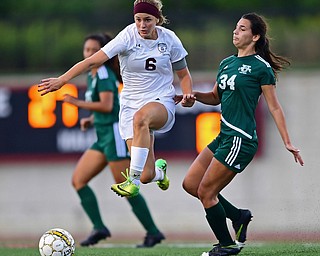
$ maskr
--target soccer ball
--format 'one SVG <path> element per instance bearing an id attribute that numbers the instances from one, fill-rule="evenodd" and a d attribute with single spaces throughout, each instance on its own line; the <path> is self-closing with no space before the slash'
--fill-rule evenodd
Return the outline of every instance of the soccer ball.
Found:
<path id="1" fill-rule="evenodd" d="M 75 250 L 75 242 L 73 238 L 69 232 L 63 229 L 59 228 L 54 228 L 45 232 L 40 239 L 39 244 L 39 251 L 41 256 L 70 256 L 74 254 Z"/>

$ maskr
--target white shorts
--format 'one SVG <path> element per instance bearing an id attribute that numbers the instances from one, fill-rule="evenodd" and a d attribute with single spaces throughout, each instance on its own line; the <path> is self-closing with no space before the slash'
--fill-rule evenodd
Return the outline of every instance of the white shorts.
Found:
<path id="1" fill-rule="evenodd" d="M 124 105 L 120 105 L 119 120 L 119 128 L 121 137 L 125 140 L 134 138 L 133 137 L 133 118 L 134 114 L 141 108 L 135 108 Z M 165 99 L 161 99 L 159 100 L 154 100 L 144 103 L 146 104 L 150 102 L 156 102 L 164 105 L 168 113 L 168 118 L 166 123 L 164 126 L 157 130 L 150 130 L 150 134 L 153 136 L 154 132 L 163 133 L 168 132 L 173 127 L 175 120 L 175 104 L 173 100 L 171 99 L 169 100 Z"/>

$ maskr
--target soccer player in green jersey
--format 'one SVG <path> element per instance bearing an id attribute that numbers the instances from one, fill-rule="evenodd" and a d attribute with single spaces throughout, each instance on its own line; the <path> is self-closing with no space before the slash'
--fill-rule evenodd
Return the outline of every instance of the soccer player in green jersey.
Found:
<path id="1" fill-rule="evenodd" d="M 183 182 L 184 189 L 190 194 L 200 200 L 205 210 L 207 220 L 218 241 L 211 251 L 203 253 L 203 256 L 226 255 L 237 255 L 245 244 L 247 227 L 252 217 L 250 210 L 238 209 L 225 199 L 220 193 L 233 179 L 237 174 L 242 172 L 251 161 L 257 151 L 258 143 L 254 113 L 261 94 L 263 94 L 280 134 L 286 149 L 293 154 L 294 160 L 300 164 L 304 164 L 297 148 L 292 145 L 287 129 L 284 113 L 277 98 L 275 89 L 276 75 L 289 62 L 284 58 L 275 54 L 270 50 L 266 24 L 262 17 L 254 13 L 249 13 L 241 17 L 233 32 L 233 44 L 237 48 L 238 53 L 223 60 L 220 65 L 213 91 L 207 93 L 199 92 L 193 93 L 197 101 L 210 105 L 216 105 L 221 104 L 221 132 L 197 157 L 189 169 Z M 236 240 L 232 238 L 227 227 L 226 218 L 231 219 L 236 235 Z"/>
<path id="2" fill-rule="evenodd" d="M 90 117 L 82 118 L 80 122 L 82 131 L 85 131 L 89 126 L 94 125 L 97 137 L 97 141 L 87 150 L 84 153 L 78 162 L 73 174 L 72 183 L 80 198 L 82 207 L 90 219 L 93 225 L 93 230 L 89 237 L 80 243 L 83 247 L 95 244 L 100 240 L 111 236 L 101 217 L 96 197 L 94 193 L 88 184 L 90 180 L 100 173 L 108 165 L 116 182 L 123 182 L 124 178 L 121 174 L 121 170 L 128 168 L 130 164 L 130 158 L 125 141 L 120 137 L 118 123 L 119 105 L 118 86 L 121 79 L 117 56 L 97 67 L 92 67 L 88 73 L 87 86 L 87 90 L 85 94 L 85 100 L 80 100 L 69 95 L 65 95 L 64 101 L 81 108 L 89 110 L 93 113 Z M 164 235 L 159 231 L 153 220 L 147 205 L 142 195 L 139 193 L 136 197 L 128 198 L 127 199 L 131 206 L 134 213 L 148 233 L 147 234 L 142 244 L 137 247 L 151 247 L 165 239 Z M 86 36 L 84 41 L 83 54 L 85 59 L 89 57 L 99 50 L 111 39 L 108 35 L 98 34 Z"/>

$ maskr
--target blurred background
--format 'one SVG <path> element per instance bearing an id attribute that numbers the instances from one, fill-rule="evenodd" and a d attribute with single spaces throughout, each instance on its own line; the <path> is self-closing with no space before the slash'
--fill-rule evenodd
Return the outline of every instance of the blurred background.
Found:
<path id="1" fill-rule="evenodd" d="M 6 243 L 16 238 L 30 240 L 35 244 L 43 232 L 50 228 L 59 226 L 68 230 L 77 238 L 83 238 L 91 229 L 90 223 L 81 208 L 76 194 L 71 185 L 71 175 L 78 158 L 94 139 L 94 130 L 83 133 L 79 131 L 79 119 L 89 113 L 61 103 L 62 95 L 67 92 L 83 98 L 86 80 L 83 74 L 57 92 L 41 98 L 35 86 L 43 78 L 61 74 L 82 58 L 83 38 L 88 34 L 96 32 L 108 32 L 115 35 L 133 21 L 132 9 L 133 1 L 95 0 L 89 1 L 67 0 L 1 0 L 0 5 L 0 166 L 0 243 Z M 258 129 L 260 140 L 259 151 L 252 164 L 222 192 L 237 206 L 251 209 L 254 216 L 248 236 L 253 240 L 320 240 L 319 168 L 320 162 L 317 152 L 320 136 L 318 131 L 320 106 L 318 102 L 320 70 L 320 4 L 319 0 L 289 1 L 234 0 L 226 1 L 219 0 L 175 1 L 163 0 L 163 11 L 171 23 L 165 27 L 175 31 L 189 53 L 187 59 L 196 90 L 208 91 L 212 88 L 220 60 L 236 52 L 232 44 L 232 31 L 243 13 L 256 12 L 266 17 L 270 27 L 271 46 L 274 52 L 289 58 L 293 64 L 279 76 L 277 92 L 287 118 L 288 128 L 294 145 L 301 149 L 301 154 L 305 161 L 305 167 L 298 166 L 284 147 L 277 130 L 263 100 L 257 110 Z M 155 220 L 167 237 L 167 241 L 194 239 L 209 241 L 214 239 L 205 221 L 205 215 L 200 203 L 182 190 L 181 183 L 189 166 L 199 151 L 210 142 L 219 131 L 219 109 L 196 104 L 192 109 L 184 109 L 177 105 L 176 125 L 169 133 L 156 137 L 156 156 L 168 158 L 171 187 L 166 193 L 158 190 L 154 184 L 143 186 L 141 190 L 148 202 Z M 107 167 L 106 171 L 92 180 L 92 186 L 96 193 L 104 219 L 113 234 L 112 240 L 141 240 L 145 234 L 126 202 L 115 195 L 109 188 L 113 181 Z M 132 230 L 132 234 L 121 230 Z"/>
<path id="2" fill-rule="evenodd" d="M 36 0 L 2 0 L 0 4 L 0 28 L 3 36 L 0 45 L 2 51 L 0 67 L 2 72 L 17 72 L 26 74 L 32 72 L 50 72 L 63 71 L 83 57 L 81 51 L 84 35 L 93 32 L 107 31 L 115 35 L 123 28 L 133 21 L 132 11 L 133 1 L 91 0 L 93 1 L 61 0 L 48 0 L 44 1 Z M 293 0 L 289 2 L 273 0 L 265 1 L 258 0 L 226 1 L 221 0 L 175 1 L 164 0 L 164 13 L 171 22 L 167 27 L 175 31 L 183 42 L 189 53 L 188 62 L 191 70 L 211 70 L 216 67 L 220 60 L 234 51 L 231 41 L 231 35 L 237 21 L 242 14 L 253 11 L 265 16 L 268 20 L 270 25 L 270 36 L 275 40 L 271 43 L 276 51 L 291 58 L 295 67 L 316 67 L 320 61 L 320 55 L 318 48 L 320 33 L 319 0 L 307 0 L 303 1 Z"/>

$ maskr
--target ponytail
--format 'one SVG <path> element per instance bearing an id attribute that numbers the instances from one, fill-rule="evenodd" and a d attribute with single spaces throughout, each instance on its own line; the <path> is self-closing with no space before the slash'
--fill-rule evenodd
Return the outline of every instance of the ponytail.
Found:
<path id="1" fill-rule="evenodd" d="M 253 35 L 260 35 L 260 37 L 255 46 L 256 53 L 258 54 L 268 62 L 271 66 L 276 76 L 283 68 L 290 65 L 290 61 L 288 60 L 284 57 L 277 55 L 271 51 L 270 46 L 270 41 L 268 37 L 267 36 L 267 24 L 262 17 L 258 15 L 255 13 L 249 13 L 242 16 L 242 18 L 249 20 L 251 23 L 251 28 Z"/>

